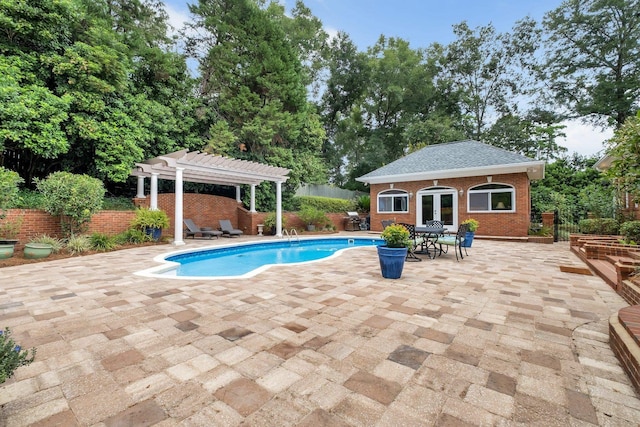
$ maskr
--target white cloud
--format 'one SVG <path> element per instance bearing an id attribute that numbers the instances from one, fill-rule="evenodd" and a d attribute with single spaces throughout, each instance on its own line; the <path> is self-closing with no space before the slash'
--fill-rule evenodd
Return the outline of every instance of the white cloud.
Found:
<path id="1" fill-rule="evenodd" d="M 171 35 L 174 35 L 184 26 L 185 22 L 189 21 L 189 10 L 184 8 L 178 9 L 171 4 L 165 3 L 165 8 L 167 13 L 169 17 L 169 23 L 174 29 L 171 33 Z"/>
<path id="2" fill-rule="evenodd" d="M 590 156 L 598 153 L 602 155 L 605 147 L 604 142 L 613 136 L 613 131 L 609 129 L 604 131 L 583 123 L 578 120 L 571 120 L 561 123 L 567 126 L 564 130 L 566 137 L 559 140 L 558 144 L 567 148 L 570 154 L 576 152 L 582 155 L 586 155 Z"/>
<path id="3" fill-rule="evenodd" d="M 328 35 L 329 37 L 329 42 L 333 40 L 337 37 L 339 30 L 336 29 L 331 27 L 326 27 L 325 25 L 324 30 Z"/>

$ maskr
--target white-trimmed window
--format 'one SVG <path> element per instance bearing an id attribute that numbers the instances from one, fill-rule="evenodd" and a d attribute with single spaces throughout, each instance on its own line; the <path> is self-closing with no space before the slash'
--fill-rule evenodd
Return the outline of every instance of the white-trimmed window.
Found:
<path id="1" fill-rule="evenodd" d="M 492 183 L 473 187 L 468 191 L 468 212 L 492 212 L 496 211 L 503 212 L 515 212 L 515 191 L 514 187 L 509 185 Z"/>
<path id="2" fill-rule="evenodd" d="M 408 204 L 409 196 L 407 192 L 402 190 L 385 190 L 385 191 L 378 193 L 378 213 L 404 213 L 408 212 Z"/>

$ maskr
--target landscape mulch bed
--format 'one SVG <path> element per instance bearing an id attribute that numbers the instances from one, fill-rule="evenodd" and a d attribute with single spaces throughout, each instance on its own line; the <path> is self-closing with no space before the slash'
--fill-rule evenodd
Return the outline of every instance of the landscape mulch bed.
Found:
<path id="1" fill-rule="evenodd" d="M 0 259 L 0 268 L 30 264 L 74 257 L 79 257 L 105 252 L 97 251 L 88 251 L 81 254 L 74 254 L 64 251 L 53 253 L 49 257 L 38 259 L 29 259 L 25 258 L 22 249 L 16 249 L 12 257 L 5 259 Z M 134 248 L 143 246 L 166 245 L 169 243 L 163 242 L 146 242 L 148 243 L 138 244 L 123 245 L 113 250 L 120 250 Z"/>

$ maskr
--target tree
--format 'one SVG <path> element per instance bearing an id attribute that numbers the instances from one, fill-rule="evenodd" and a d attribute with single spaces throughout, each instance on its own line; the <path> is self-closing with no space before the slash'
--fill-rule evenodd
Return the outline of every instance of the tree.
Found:
<path id="1" fill-rule="evenodd" d="M 0 0 L 0 20 L 5 37 L 0 38 L 0 139 L 1 161 L 20 173 L 29 186 L 33 177 L 41 177 L 60 169 L 80 173 L 86 173 L 112 183 L 126 181 L 135 162 L 184 147 L 195 148 L 200 142 L 195 137 L 200 125 L 196 114 L 197 104 L 192 96 L 193 80 L 189 77 L 184 56 L 169 51 L 171 45 L 167 33 L 167 17 L 160 2 L 152 0 L 62 0 L 53 2 L 44 0 L 16 1 Z"/>
<path id="2" fill-rule="evenodd" d="M 198 4 L 189 6 L 196 18 L 190 26 L 198 33 L 188 38 L 187 45 L 190 53 L 198 57 L 202 76 L 200 90 L 207 108 L 211 113 L 207 148 L 219 154 L 266 163 L 291 169 L 290 179 L 286 183 L 287 189 L 295 189 L 301 181 L 311 182 L 325 179 L 324 166 L 319 155 L 324 133 L 317 115 L 306 99 L 305 76 L 299 58 L 299 52 L 294 49 L 278 22 L 273 20 L 269 12 L 262 9 L 253 0 L 201 0 Z M 271 195 L 273 190 L 260 186 L 256 195 L 256 207 L 270 211 L 276 205 Z M 294 193 L 284 191 L 285 199 Z"/>
<path id="3" fill-rule="evenodd" d="M 625 123 L 616 131 L 614 135 L 608 142 L 607 155 L 611 156 L 613 160 L 611 168 L 607 172 L 608 177 L 612 179 L 619 187 L 623 191 L 630 193 L 636 201 L 640 200 L 640 110 L 635 116 L 629 117 Z"/>
<path id="4" fill-rule="evenodd" d="M 556 143 L 557 138 L 565 136 L 562 130 L 566 126 L 559 124 L 560 118 L 556 113 L 533 108 L 524 118 L 514 114 L 507 114 L 500 117 L 489 129 L 485 135 L 485 141 L 491 144 L 529 157 L 548 161 L 559 157 L 568 150 Z"/>
<path id="5" fill-rule="evenodd" d="M 545 178 L 531 183 L 532 215 L 538 215 L 542 212 L 558 209 L 577 213 L 575 218 L 565 218 L 568 222 L 573 222 L 580 217 L 584 217 L 588 211 L 606 212 L 604 208 L 598 202 L 604 199 L 608 193 L 610 202 L 614 199 L 611 185 L 593 166 L 598 159 L 594 156 L 590 157 L 581 156 L 575 153 L 571 156 L 563 156 L 548 164 L 545 170 Z M 594 186 L 599 189 L 591 198 L 587 197 L 588 193 Z"/>
<path id="6" fill-rule="evenodd" d="M 43 195 L 44 209 L 49 213 L 55 216 L 60 216 L 62 229 L 68 235 L 84 231 L 93 214 L 101 208 L 105 190 L 101 181 L 86 175 L 79 175 L 66 172 L 56 172 L 49 175 L 46 179 L 36 180 L 37 188 Z"/>
<path id="7" fill-rule="evenodd" d="M 619 128 L 639 106 L 640 86 L 640 15 L 640 0 L 565 0 L 559 7 L 545 15 L 543 25 L 548 34 L 547 44 L 547 56 L 541 78 L 549 81 L 550 92 L 558 105 L 565 107 L 570 117 L 581 117 L 595 124 Z"/>
<path id="8" fill-rule="evenodd" d="M 300 0 L 296 0 L 294 6 L 290 11 L 289 15 L 285 13 L 285 8 L 280 2 L 272 1 L 267 8 L 267 12 L 271 19 L 281 26 L 287 39 L 298 55 L 298 59 L 302 67 L 303 79 L 303 84 L 310 89 L 313 95 L 318 95 L 322 83 L 321 74 L 325 66 L 327 51 L 327 44 L 329 36 L 323 28 L 322 22 L 312 14 L 310 9 Z"/>
<path id="9" fill-rule="evenodd" d="M 471 126 L 467 133 L 473 139 L 482 140 L 488 124 L 496 120 L 498 116 L 517 112 L 518 95 L 523 93 L 523 83 L 525 76 L 522 67 L 534 53 L 538 46 L 538 31 L 533 20 L 525 19 L 516 24 L 512 33 L 498 34 L 492 24 L 472 29 L 464 22 L 453 26 L 453 31 L 458 38 L 443 49 L 444 53 L 442 64 L 445 76 L 453 82 L 454 90 L 458 93 L 462 112 L 470 118 Z"/>
<path id="10" fill-rule="evenodd" d="M 343 165 L 345 154 L 350 143 L 345 134 L 352 135 L 351 131 L 345 133 L 347 126 L 344 121 L 349 117 L 364 93 L 368 79 L 369 71 L 366 55 L 358 51 L 356 46 L 345 32 L 339 32 L 335 38 L 330 42 L 327 70 L 328 76 L 326 83 L 326 88 L 322 96 L 319 108 L 321 112 L 323 125 L 327 136 L 322 149 L 323 156 L 327 164 L 331 181 L 340 187 L 346 183 Z"/>

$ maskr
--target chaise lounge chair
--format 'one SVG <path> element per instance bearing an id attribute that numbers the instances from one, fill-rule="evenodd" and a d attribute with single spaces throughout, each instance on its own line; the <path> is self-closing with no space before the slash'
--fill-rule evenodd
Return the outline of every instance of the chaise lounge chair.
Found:
<path id="1" fill-rule="evenodd" d="M 221 231 L 223 236 L 228 237 L 239 236 L 243 234 L 243 232 L 242 231 L 238 229 L 234 229 L 230 221 L 231 220 L 219 220 L 220 228 Z"/>
<path id="2" fill-rule="evenodd" d="M 195 239 L 196 234 L 200 234 L 203 237 L 211 238 L 215 236 L 217 238 L 223 234 L 221 231 L 210 229 L 212 228 L 204 228 L 196 226 L 192 219 L 184 219 L 184 223 L 187 228 L 186 235 L 187 239 L 190 236 Z"/>

